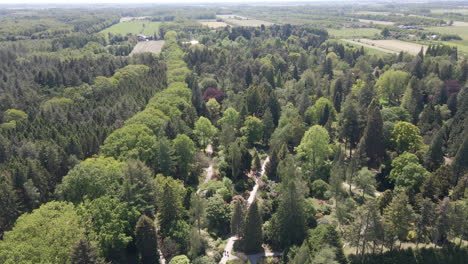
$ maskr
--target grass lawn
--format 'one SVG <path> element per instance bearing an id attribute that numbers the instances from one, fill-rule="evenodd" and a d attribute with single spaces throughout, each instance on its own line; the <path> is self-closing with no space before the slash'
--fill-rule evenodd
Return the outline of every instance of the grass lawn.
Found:
<path id="1" fill-rule="evenodd" d="M 159 32 L 159 28 L 160 22 L 144 21 L 133 21 L 129 22 L 122 22 L 114 25 L 101 31 L 101 33 L 105 33 L 107 36 L 107 33 L 118 34 L 125 35 L 130 33 L 135 35 L 137 34 L 150 35 L 154 35 L 154 34 Z"/>
<path id="2" fill-rule="evenodd" d="M 382 56 L 388 55 L 389 53 L 379 50 L 373 48 L 365 47 L 364 46 L 365 54 L 371 55 Z M 357 48 L 361 48 L 362 46 L 363 45 L 356 44 L 341 40 L 339 40 L 337 41 L 344 45 L 348 45 L 353 46 Z"/>
<path id="3" fill-rule="evenodd" d="M 445 27 L 432 27 L 426 28 L 426 30 L 440 33 L 445 34 L 454 34 L 458 35 L 464 40 L 468 41 L 468 26 L 458 26 L 460 27 L 454 26 L 449 26 Z"/>
<path id="4" fill-rule="evenodd" d="M 340 29 L 327 29 L 328 32 L 330 36 L 340 39 L 343 38 L 365 38 L 372 37 L 376 34 L 380 34 L 381 30 L 373 28 L 344 28 Z"/>

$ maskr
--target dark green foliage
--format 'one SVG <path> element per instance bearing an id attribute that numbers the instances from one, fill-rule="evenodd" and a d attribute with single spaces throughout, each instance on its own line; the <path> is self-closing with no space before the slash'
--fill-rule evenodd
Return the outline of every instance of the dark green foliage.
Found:
<path id="1" fill-rule="evenodd" d="M 138 249 L 140 260 L 142 264 L 155 264 L 159 263 L 159 257 L 157 241 L 157 235 L 153 220 L 145 215 L 141 215 L 136 225 L 135 234 L 135 242 Z"/>
<path id="2" fill-rule="evenodd" d="M 260 251 L 263 239 L 262 228 L 262 220 L 256 200 L 249 206 L 247 213 L 245 221 L 244 244 L 245 252 L 249 254 L 256 253 Z"/>
<path id="3" fill-rule="evenodd" d="M 368 159 L 367 165 L 371 168 L 378 168 L 378 167 L 382 161 L 385 154 L 384 150 L 384 146 L 382 141 L 383 135 L 383 123 L 382 118 L 379 107 L 379 103 L 374 99 L 371 103 L 368 108 L 367 117 L 367 125 L 363 135 L 360 141 L 360 146 L 365 152 Z"/>
<path id="4" fill-rule="evenodd" d="M 442 131 L 439 131 L 432 140 L 428 151 L 426 155 L 425 163 L 427 168 L 432 171 L 436 170 L 444 161 L 443 143 L 444 145 Z"/>
<path id="5" fill-rule="evenodd" d="M 104 260 L 99 257 L 97 248 L 91 243 L 85 239 L 81 239 L 76 246 L 72 249 L 71 256 L 71 263 L 74 264 L 101 264 L 105 263 Z"/>

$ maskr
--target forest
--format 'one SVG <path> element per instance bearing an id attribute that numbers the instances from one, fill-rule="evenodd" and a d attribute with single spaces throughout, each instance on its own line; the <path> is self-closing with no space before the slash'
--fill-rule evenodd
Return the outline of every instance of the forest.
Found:
<path id="1" fill-rule="evenodd" d="M 419 52 L 378 52 L 371 46 L 353 44 L 334 37 L 328 32 L 332 30 L 349 33 L 342 25 L 359 18 L 383 21 L 398 21 L 406 26 L 440 26 L 447 19 L 467 20 L 468 13 L 422 15 L 442 6 L 432 3 L 426 5 L 402 5 L 401 9 L 421 15 L 398 18 L 399 12 L 385 15 L 374 13 L 397 8 L 390 5 L 369 5 L 364 13 L 344 13 L 347 6 L 313 5 L 282 7 L 268 5 L 264 7 L 224 5 L 202 6 L 123 6 L 108 8 L 82 6 L 49 8 L 11 8 L 0 6 L 0 31 L 0 263 L 101 264 L 108 263 L 215 264 L 277 263 L 308 264 L 465 263 L 468 256 L 468 56 L 446 41 L 424 44 Z M 251 17 L 256 9 L 258 18 L 274 22 L 267 26 L 245 26 L 233 25 L 211 28 L 199 21 L 224 22 L 217 15 L 238 14 Z M 129 54 L 141 40 L 132 24 L 154 33 L 150 39 L 164 42 L 161 52 Z M 382 40 L 409 33 L 406 29 L 376 25 Z M 280 22 L 288 14 L 296 17 L 294 22 Z M 320 22 L 306 23 L 307 18 Z M 143 24 L 124 20 L 149 22 Z"/>

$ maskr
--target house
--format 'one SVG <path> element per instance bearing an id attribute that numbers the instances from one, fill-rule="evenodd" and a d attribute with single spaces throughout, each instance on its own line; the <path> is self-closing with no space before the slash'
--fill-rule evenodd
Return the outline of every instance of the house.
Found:
<path id="1" fill-rule="evenodd" d="M 146 41 L 151 40 L 154 38 L 151 36 L 147 36 L 140 34 L 138 34 L 137 37 L 138 41 Z"/>

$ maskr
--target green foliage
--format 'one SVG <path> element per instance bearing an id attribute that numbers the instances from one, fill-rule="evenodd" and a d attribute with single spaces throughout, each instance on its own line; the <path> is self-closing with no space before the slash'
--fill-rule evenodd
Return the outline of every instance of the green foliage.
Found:
<path id="1" fill-rule="evenodd" d="M 422 137 L 420 136 L 420 132 L 418 127 L 410 123 L 406 122 L 399 122 L 395 124 L 392 133 L 392 139 L 396 144 L 396 148 L 399 153 L 402 153 L 406 151 L 415 152 L 421 147 L 422 141 Z"/>
<path id="2" fill-rule="evenodd" d="M 194 161 L 194 157 L 196 150 L 194 142 L 185 134 L 180 134 L 173 140 L 174 154 L 177 164 L 177 172 L 179 177 L 185 181 L 189 181 L 189 175 L 191 171 L 191 167 Z"/>
<path id="3" fill-rule="evenodd" d="M 396 195 L 392 201 L 384 211 L 384 220 L 386 224 L 386 235 L 391 244 L 393 244 L 395 239 L 402 241 L 406 240 L 408 234 L 411 229 L 411 224 L 414 220 L 415 215 L 413 210 L 408 200 L 408 196 L 402 193 L 397 195 Z"/>
<path id="4" fill-rule="evenodd" d="M 43 205 L 29 214 L 24 214 L 19 217 L 13 229 L 5 233 L 2 241 L 0 241 L 0 262 L 7 264 L 20 263 L 71 263 L 71 258 L 70 253 L 72 249 L 80 240 L 84 235 L 84 230 L 80 224 L 80 219 L 75 210 L 73 204 L 65 202 L 59 202 L 53 201 Z"/>
<path id="5" fill-rule="evenodd" d="M 63 199 L 77 204 L 83 201 L 87 198 L 92 200 L 100 197 L 104 195 L 117 195 L 120 190 L 120 185 L 124 178 L 124 163 L 111 158 L 98 157 L 96 158 L 90 158 L 82 162 L 76 166 L 63 178 L 62 183 L 58 186 L 56 191 L 59 197 Z"/>
<path id="6" fill-rule="evenodd" d="M 410 75 L 407 72 L 390 70 L 380 76 L 376 84 L 377 91 L 378 91 L 381 98 L 387 101 L 393 105 L 398 105 L 402 96 L 404 92 Z"/>
<path id="7" fill-rule="evenodd" d="M 244 247 L 246 253 L 254 253 L 258 252 L 261 248 L 263 240 L 262 227 L 262 220 L 256 200 L 250 206 L 247 213 L 245 221 L 245 228 Z"/>
<path id="8" fill-rule="evenodd" d="M 428 177 L 429 172 L 420 164 L 416 155 L 406 152 L 405 152 L 399 156 L 392 161 L 392 169 L 389 175 L 389 179 L 394 182 L 396 186 L 400 187 L 406 190 L 412 190 L 416 191 L 417 189 L 422 183 L 426 177 Z"/>
<path id="9" fill-rule="evenodd" d="M 324 199 L 325 197 L 326 192 L 330 189 L 330 186 L 324 181 L 320 179 L 313 181 L 311 187 L 311 192 L 313 196 L 320 199 Z"/>
<path id="10" fill-rule="evenodd" d="M 23 111 L 16 109 L 9 109 L 5 111 L 4 116 L 5 122 L 9 122 L 13 121 L 18 122 L 22 121 L 28 118 L 28 115 Z"/>
<path id="11" fill-rule="evenodd" d="M 212 125 L 210 120 L 204 117 L 200 117 L 195 124 L 194 132 L 197 136 L 199 141 L 199 143 L 204 149 L 212 140 L 213 142 L 213 137 L 216 135 L 217 131 L 216 127 Z"/>
<path id="12" fill-rule="evenodd" d="M 246 139 L 249 144 L 252 145 L 259 142 L 263 139 L 264 125 L 262 121 L 258 118 L 254 116 L 248 116 L 244 122 L 244 126 L 240 129 L 243 135 Z"/>
<path id="13" fill-rule="evenodd" d="M 174 259 L 173 257 L 169 263 L 170 264 L 190 264 L 190 261 L 187 256 L 183 255 L 178 255 L 180 256 L 175 256 Z"/>
<path id="14" fill-rule="evenodd" d="M 141 215 L 136 224 L 135 231 L 135 243 L 138 249 L 139 253 L 140 260 L 142 264 L 150 264 L 159 263 L 159 255 L 157 241 L 157 233 L 152 219 L 144 215 Z"/>
<path id="15" fill-rule="evenodd" d="M 331 102 L 327 99 L 325 97 L 321 97 L 316 101 L 314 105 L 309 107 L 306 111 L 305 114 L 305 118 L 308 123 L 313 124 L 317 124 L 323 126 L 328 122 L 332 122 L 336 120 L 336 118 L 337 114 L 332 102 Z"/>
<path id="16" fill-rule="evenodd" d="M 186 190 L 183 184 L 180 180 L 176 180 L 170 177 L 165 177 L 159 174 L 156 178 L 156 184 L 157 188 L 156 193 L 156 197 L 158 213 L 159 224 L 161 228 L 162 233 L 168 237 L 170 229 L 176 222 L 184 217 L 186 213 L 183 204 L 184 199 L 186 194 Z"/>
<path id="17" fill-rule="evenodd" d="M 224 235 L 228 233 L 230 224 L 231 213 L 231 209 L 229 205 L 225 203 L 220 195 L 216 195 L 209 198 L 207 204 L 206 212 L 206 216 L 208 221 L 208 229 L 215 232 L 219 235 Z"/>
<path id="18" fill-rule="evenodd" d="M 379 103 L 374 99 L 369 106 L 367 112 L 367 124 L 363 135 L 360 141 L 358 153 L 363 152 L 365 153 L 368 159 L 367 165 L 371 168 L 378 168 L 383 159 L 384 155 L 385 155 L 384 144 L 382 140 L 383 136 L 383 122 L 381 113 L 379 107 Z"/>
<path id="19" fill-rule="evenodd" d="M 357 175 L 353 178 L 353 182 L 358 188 L 362 189 L 362 194 L 364 198 L 364 194 L 372 194 L 375 190 L 376 185 L 377 185 L 374 173 L 367 168 L 368 167 L 363 167 L 362 169 L 358 171 Z"/>
<path id="20" fill-rule="evenodd" d="M 106 262 L 98 255 L 98 250 L 96 246 L 92 243 L 84 239 L 81 239 L 72 249 L 71 255 L 71 259 L 70 263 L 73 264 L 80 264 L 84 263 L 91 264 L 102 264 Z"/>
<path id="21" fill-rule="evenodd" d="M 306 131 L 303 137 L 299 146 L 295 148 L 298 156 L 306 162 L 307 168 L 310 168 L 312 175 L 316 177 L 315 172 L 324 164 L 331 152 L 331 149 L 329 145 L 330 139 L 329 135 L 326 129 L 319 125 L 314 125 Z"/>
<path id="22" fill-rule="evenodd" d="M 98 242 L 101 254 L 108 259 L 117 260 L 121 260 L 123 251 L 132 239 L 135 224 L 137 221 L 139 213 L 136 209 L 131 207 L 126 203 L 120 201 L 116 198 L 112 198 L 108 196 L 103 196 L 93 200 L 87 200 L 77 208 L 82 224 L 85 228 L 89 238 Z"/>

